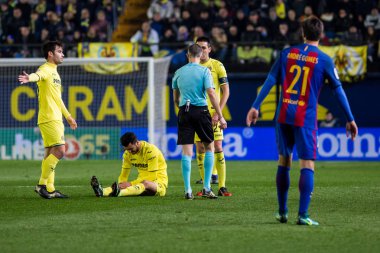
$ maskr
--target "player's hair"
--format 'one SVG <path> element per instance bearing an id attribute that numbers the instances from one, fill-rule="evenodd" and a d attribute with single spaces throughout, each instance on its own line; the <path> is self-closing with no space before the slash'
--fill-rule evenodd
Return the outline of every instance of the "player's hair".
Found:
<path id="1" fill-rule="evenodd" d="M 210 38 L 205 36 L 201 36 L 200 38 L 199 36 L 196 40 L 196 43 L 201 42 L 207 42 L 207 43 L 209 47 L 211 46 L 211 42 Z"/>
<path id="2" fill-rule="evenodd" d="M 202 49 L 201 46 L 200 46 L 196 44 L 191 44 L 193 45 L 189 46 L 187 51 L 189 56 L 194 58 L 198 58 L 200 57 L 202 53 Z"/>
<path id="3" fill-rule="evenodd" d="M 58 41 L 49 41 L 45 43 L 42 48 L 43 54 L 45 59 L 48 59 L 48 53 L 51 52 L 55 52 L 53 51 L 57 48 L 55 47 L 63 47 L 62 43 Z"/>
<path id="4" fill-rule="evenodd" d="M 302 29 L 304 37 L 308 40 L 313 41 L 317 41 L 320 39 L 323 32 L 324 28 L 322 21 L 318 18 L 314 16 L 311 16 L 303 21 L 302 24 Z"/>
<path id="5" fill-rule="evenodd" d="M 120 142 L 122 146 L 127 147 L 131 142 L 131 144 L 135 144 L 137 142 L 137 138 L 135 134 L 132 132 L 127 132 L 120 137 Z"/>

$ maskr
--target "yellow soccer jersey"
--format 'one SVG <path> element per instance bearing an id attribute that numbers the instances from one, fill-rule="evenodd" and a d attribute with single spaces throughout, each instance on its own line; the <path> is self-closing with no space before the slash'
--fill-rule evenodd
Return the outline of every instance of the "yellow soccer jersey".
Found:
<path id="1" fill-rule="evenodd" d="M 38 124 L 49 122 L 54 120 L 58 120 L 62 121 L 62 113 L 66 118 L 70 115 L 62 100 L 62 94 L 61 79 L 57 71 L 57 65 L 47 62 L 38 68 L 37 72 L 30 75 L 28 79 L 32 82 L 37 82 L 38 90 L 39 111 L 38 116 Z"/>
<path id="2" fill-rule="evenodd" d="M 134 154 L 127 151 L 125 151 L 123 155 L 123 159 L 122 170 L 118 180 L 119 184 L 121 182 L 128 181 L 129 174 L 132 166 L 138 169 L 138 179 L 142 181 L 142 180 L 146 180 L 154 182 L 159 181 L 167 187 L 168 186 L 167 165 L 163 155 L 161 151 L 154 145 L 144 141 L 140 141 L 141 145 L 141 148 L 138 153 Z"/>
<path id="3" fill-rule="evenodd" d="M 215 91 L 218 101 L 220 101 L 221 86 L 224 85 L 228 84 L 227 74 L 223 64 L 220 61 L 210 58 L 207 62 L 199 64 L 201 65 L 208 68 L 211 72 L 213 79 L 215 90 Z M 208 97 L 207 98 L 208 105 L 210 112 L 211 112 L 215 111 L 214 110 Z"/>

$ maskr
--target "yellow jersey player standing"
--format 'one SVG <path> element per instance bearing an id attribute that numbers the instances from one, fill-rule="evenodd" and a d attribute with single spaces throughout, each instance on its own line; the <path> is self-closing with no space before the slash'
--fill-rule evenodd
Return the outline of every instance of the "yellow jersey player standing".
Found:
<path id="1" fill-rule="evenodd" d="M 117 182 L 114 182 L 111 187 L 104 188 L 103 189 L 96 176 L 93 176 L 90 183 L 97 197 L 109 196 L 113 197 L 130 196 L 165 196 L 168 185 L 167 166 L 166 162 L 162 153 L 156 146 L 145 141 L 139 141 L 134 133 L 130 132 L 126 132 L 120 139 L 121 144 L 125 151 L 123 155 L 123 160 L 121 172 Z M 137 179 L 129 182 L 128 179 L 132 167 L 135 167 L 138 171 Z"/>
<path id="2" fill-rule="evenodd" d="M 200 63 L 200 65 L 208 68 L 211 72 L 214 84 L 216 96 L 219 102 L 220 109 L 223 110 L 226 104 L 230 94 L 227 74 L 223 64 L 219 61 L 209 57 L 211 50 L 211 43 L 209 37 L 199 37 L 196 42 L 202 49 L 202 53 Z M 215 154 L 214 169 L 212 175 L 212 183 L 218 183 L 218 196 L 233 196 L 227 189 L 225 184 L 226 180 L 226 166 L 222 144 L 223 138 L 223 131 L 218 124 L 214 129 L 214 140 L 213 151 Z M 195 141 L 196 141 L 197 159 L 198 166 L 203 182 L 204 178 L 204 165 L 205 149 L 197 135 L 196 134 Z M 215 112 L 215 110 L 212 106 L 208 96 L 207 100 L 210 113 L 216 120 L 218 116 Z M 197 195 L 200 196 L 202 192 L 198 192 Z M 218 180 L 219 175 L 219 182 Z"/>
<path id="3" fill-rule="evenodd" d="M 78 127 L 75 120 L 70 114 L 66 108 L 62 99 L 62 92 L 61 79 L 57 71 L 57 65 L 62 63 L 64 57 L 62 43 L 55 41 L 50 41 L 43 45 L 43 52 L 46 62 L 38 68 L 37 72 L 29 74 L 25 72 L 18 77 L 18 81 L 22 84 L 30 82 L 37 82 L 39 107 L 38 118 L 38 125 L 40 129 L 45 149 L 44 157 L 41 168 L 42 168 L 41 176 L 35 190 L 40 196 L 46 199 L 57 198 L 67 198 L 67 196 L 56 190 L 54 184 L 56 166 L 65 153 L 64 126 L 62 119 L 63 114 L 70 126 L 74 130 Z"/>

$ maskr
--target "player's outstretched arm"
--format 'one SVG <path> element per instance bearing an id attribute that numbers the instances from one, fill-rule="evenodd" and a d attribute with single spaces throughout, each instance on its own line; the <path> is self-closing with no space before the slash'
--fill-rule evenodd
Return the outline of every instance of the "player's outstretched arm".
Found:
<path id="1" fill-rule="evenodd" d="M 19 84 L 24 84 L 29 82 L 29 74 L 27 74 L 24 70 L 23 73 L 18 76 L 18 81 L 21 83 Z"/>
<path id="2" fill-rule="evenodd" d="M 346 125 L 346 134 L 348 138 L 350 136 L 353 141 L 356 137 L 358 133 L 358 128 L 355 122 L 356 121 L 350 121 L 352 122 L 347 122 Z"/>
<path id="3" fill-rule="evenodd" d="M 248 127 L 251 126 L 252 122 L 254 124 L 256 124 L 259 114 L 259 111 L 253 107 L 248 111 L 246 119 L 246 123 Z"/>

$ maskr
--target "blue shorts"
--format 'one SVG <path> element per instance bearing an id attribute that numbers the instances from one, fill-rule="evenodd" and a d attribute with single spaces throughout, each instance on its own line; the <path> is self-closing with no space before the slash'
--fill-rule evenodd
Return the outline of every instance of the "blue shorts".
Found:
<path id="1" fill-rule="evenodd" d="M 317 144 L 317 138 L 318 130 L 304 127 L 299 127 L 291 125 L 276 123 L 276 136 L 277 146 L 279 154 L 285 157 L 289 157 L 293 153 L 294 145 L 296 145 L 298 156 L 300 159 L 309 160 L 316 160 Z"/>

